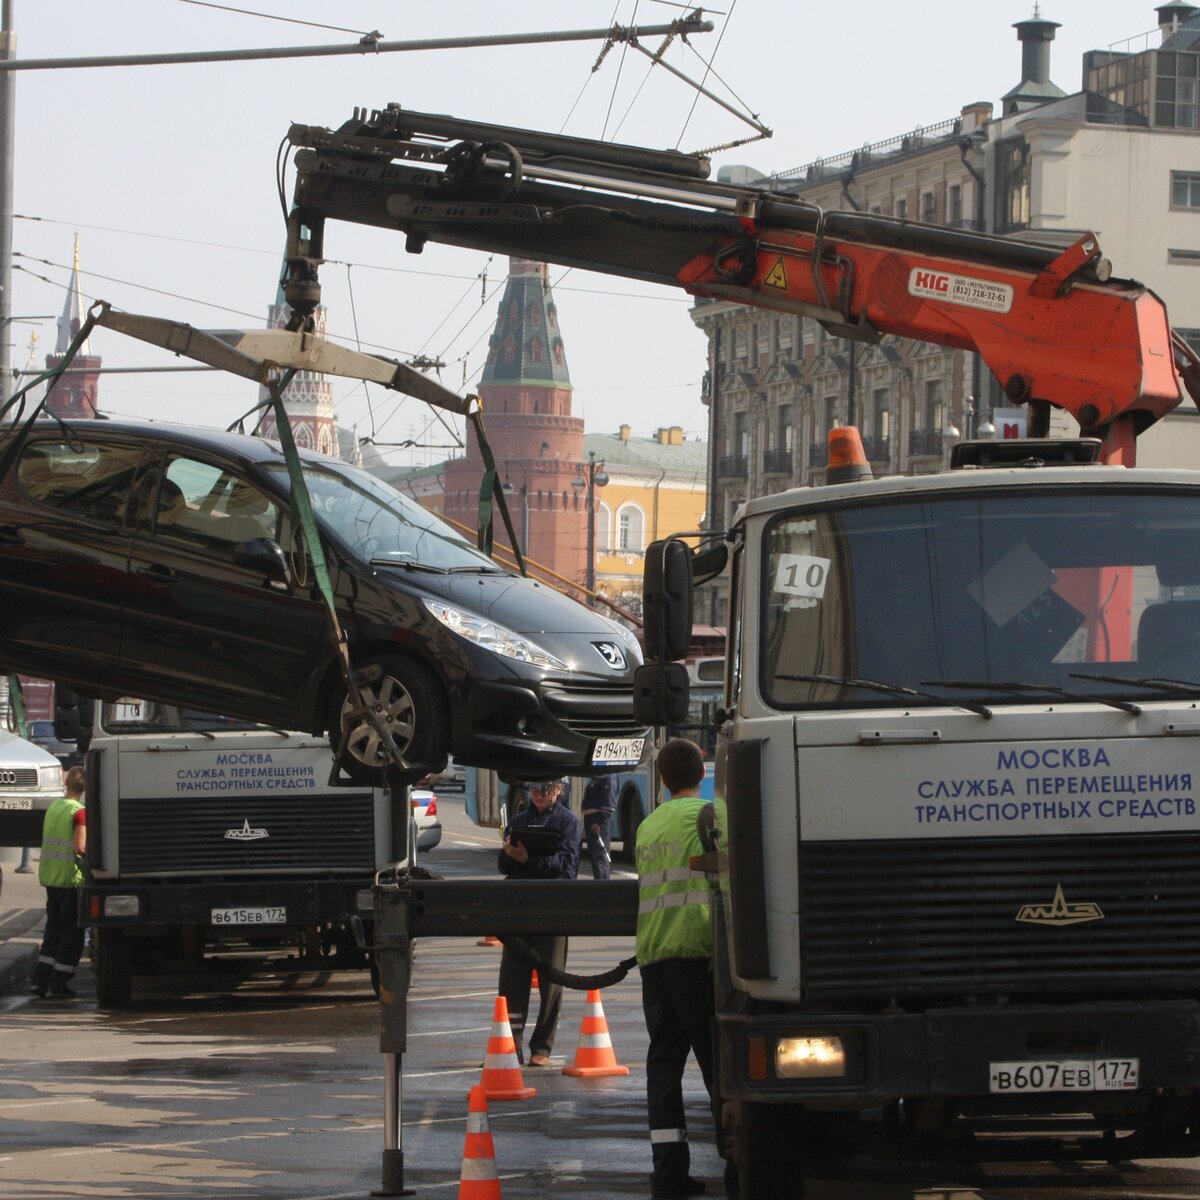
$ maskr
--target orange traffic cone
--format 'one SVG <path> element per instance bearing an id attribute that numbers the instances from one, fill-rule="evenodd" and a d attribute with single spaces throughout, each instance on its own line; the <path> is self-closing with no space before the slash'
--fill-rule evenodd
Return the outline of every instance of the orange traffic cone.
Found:
<path id="1" fill-rule="evenodd" d="M 477 941 L 475 945 L 482 947 L 501 947 L 502 945 L 499 939 L 492 935 L 486 935 L 485 937 Z"/>
<path id="2" fill-rule="evenodd" d="M 495 1161 L 493 1141 L 489 1126 L 487 1097 L 484 1087 L 477 1085 L 470 1089 L 468 1118 L 458 1194 L 458 1200 L 503 1200 Z"/>
<path id="3" fill-rule="evenodd" d="M 573 1064 L 563 1068 L 562 1073 L 569 1076 L 586 1077 L 629 1075 L 629 1068 L 617 1063 L 601 1001 L 600 990 L 590 990 L 587 994 L 585 1012 L 581 1025 L 580 1037 Z"/>
<path id="4" fill-rule="evenodd" d="M 525 1086 L 510 1025 L 506 997 L 496 996 L 493 1025 L 479 1086 L 483 1088 L 489 1100 L 504 1099 L 524 1099 L 536 1096 L 537 1089 Z"/>

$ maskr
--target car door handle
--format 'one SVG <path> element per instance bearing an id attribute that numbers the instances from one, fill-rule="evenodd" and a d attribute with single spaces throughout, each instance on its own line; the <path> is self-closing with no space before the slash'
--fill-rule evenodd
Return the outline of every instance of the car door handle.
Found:
<path id="1" fill-rule="evenodd" d="M 164 585 L 177 583 L 179 577 L 167 567 L 161 564 L 153 564 L 149 566 L 137 568 L 135 573 L 140 577 L 152 583 Z"/>

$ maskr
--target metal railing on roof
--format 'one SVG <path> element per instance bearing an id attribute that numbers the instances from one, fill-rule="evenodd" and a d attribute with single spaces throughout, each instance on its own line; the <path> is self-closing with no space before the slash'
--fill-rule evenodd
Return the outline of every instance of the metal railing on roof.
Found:
<path id="1" fill-rule="evenodd" d="M 771 175 L 771 180 L 809 182 L 836 175 L 848 169 L 858 169 L 883 159 L 919 150 L 959 135 L 962 131 L 962 117 L 956 117 L 928 126 L 919 126 L 910 132 L 877 142 L 865 144 L 860 148 L 827 158 L 819 158 L 807 164 Z"/>

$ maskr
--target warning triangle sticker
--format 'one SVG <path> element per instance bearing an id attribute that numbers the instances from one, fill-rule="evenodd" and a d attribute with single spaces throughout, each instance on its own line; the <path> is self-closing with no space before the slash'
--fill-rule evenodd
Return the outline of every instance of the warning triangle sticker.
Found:
<path id="1" fill-rule="evenodd" d="M 788 290 L 788 285 L 785 264 L 783 258 L 778 257 L 762 282 L 764 286 L 784 291 Z"/>

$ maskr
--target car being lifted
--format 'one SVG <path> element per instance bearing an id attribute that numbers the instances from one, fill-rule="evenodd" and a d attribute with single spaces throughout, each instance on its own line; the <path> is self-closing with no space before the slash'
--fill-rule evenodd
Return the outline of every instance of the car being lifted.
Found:
<path id="1" fill-rule="evenodd" d="M 284 728 L 338 734 L 347 698 L 311 561 L 291 512 L 289 475 L 278 444 L 244 435 L 154 423 L 39 421 L 0 486 L 0 660 L 8 670 L 58 679 L 84 692 L 158 698 Z M 644 730 L 632 717 L 632 673 L 642 660 L 638 643 L 624 628 L 539 583 L 504 571 L 433 515 L 376 477 L 329 457 L 303 451 L 303 469 L 353 667 L 365 672 L 365 695 L 405 759 L 439 769 L 448 757 L 533 777 L 620 769 L 639 760 Z M 376 781 L 385 755 L 377 727 L 360 713 L 352 721 L 341 765 L 357 781 Z"/>

